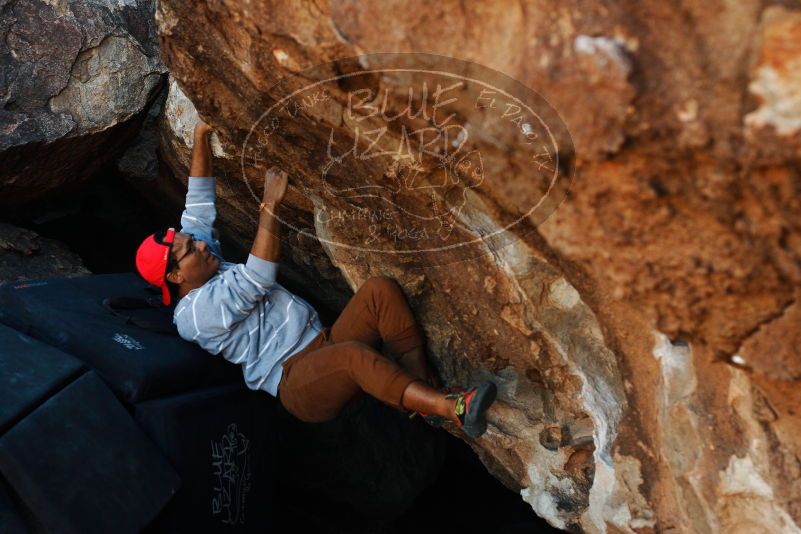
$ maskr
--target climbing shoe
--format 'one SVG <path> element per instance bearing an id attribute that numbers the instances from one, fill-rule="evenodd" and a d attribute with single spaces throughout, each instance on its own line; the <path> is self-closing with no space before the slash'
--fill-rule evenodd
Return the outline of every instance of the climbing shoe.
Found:
<path id="1" fill-rule="evenodd" d="M 497 387 L 493 382 L 485 381 L 478 385 L 473 387 L 468 390 L 459 390 L 446 395 L 446 398 L 452 398 L 456 399 L 455 412 L 462 428 L 467 435 L 473 438 L 479 438 L 486 430 L 487 426 L 486 415 L 486 411 L 496 399 L 497 393 Z"/>
<path id="2" fill-rule="evenodd" d="M 444 390 L 447 399 L 455 399 L 455 413 L 459 421 L 457 427 L 461 427 L 469 437 L 478 438 L 486 431 L 487 424 L 485 412 L 494 401 L 497 395 L 497 388 L 494 383 L 487 381 L 468 389 L 454 387 Z M 419 414 L 427 424 L 433 427 L 438 428 L 444 425 L 455 424 L 453 420 L 436 415 L 428 414 L 421 412 L 413 412 L 410 417 Z"/>

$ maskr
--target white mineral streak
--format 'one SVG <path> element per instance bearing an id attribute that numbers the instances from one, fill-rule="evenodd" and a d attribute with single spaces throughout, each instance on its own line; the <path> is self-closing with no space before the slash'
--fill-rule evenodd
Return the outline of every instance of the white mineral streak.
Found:
<path id="1" fill-rule="evenodd" d="M 577 53 L 591 56 L 597 62 L 600 67 L 606 68 L 613 67 L 627 74 L 631 69 L 631 63 L 626 54 L 624 45 L 613 38 L 605 37 L 592 37 L 585 35 L 578 35 L 574 41 L 574 49 Z"/>
<path id="2" fill-rule="evenodd" d="M 640 462 L 636 458 L 616 454 L 612 466 L 604 462 L 597 463 L 593 487 L 590 496 L 590 506 L 586 515 L 586 520 L 582 517 L 582 524 L 587 532 L 607 532 L 606 525 L 611 523 L 620 531 L 635 534 L 634 528 L 655 527 L 654 512 L 648 505 L 644 496 L 637 489 L 642 483 L 642 479 Z"/>
<path id="3" fill-rule="evenodd" d="M 697 417 L 689 405 L 692 401 L 697 388 L 697 380 L 690 346 L 682 343 L 672 343 L 668 337 L 660 332 L 654 331 L 655 343 L 652 356 L 659 361 L 662 375 L 661 387 L 656 391 L 660 422 L 658 426 L 663 445 L 662 450 L 674 478 L 683 479 L 687 482 L 685 493 L 678 495 L 679 500 L 685 503 L 682 512 L 687 513 L 687 496 L 692 495 L 692 499 L 703 502 L 703 494 L 701 486 L 704 470 L 701 461 L 706 447 L 699 433 Z M 717 521 L 708 506 L 702 506 L 704 517 L 696 517 L 694 522 L 703 524 L 706 531 L 717 531 Z"/>
<path id="4" fill-rule="evenodd" d="M 659 332 L 655 332 L 656 343 L 653 352 L 654 357 L 660 362 L 664 386 L 663 391 L 663 400 L 667 407 L 691 396 L 696 389 L 697 383 L 692 360 L 692 355 L 689 345 L 679 344 L 674 345 L 667 336 Z"/>
<path id="5" fill-rule="evenodd" d="M 774 492 L 765 474 L 760 472 L 758 466 L 769 465 L 768 446 L 763 432 L 754 414 L 750 380 L 745 372 L 727 366 L 721 371 L 731 374 L 728 401 L 743 428 L 744 437 L 750 445 L 747 453 L 743 456 L 732 455 L 726 468 L 720 472 L 718 494 L 710 500 L 702 488 L 708 447 L 699 430 L 699 422 L 692 408 L 698 384 L 690 347 L 682 343 L 672 343 L 663 333 L 655 332 L 654 357 L 661 363 L 662 383 L 658 392 L 660 408 L 660 430 L 664 457 L 670 466 L 673 477 L 688 483 L 684 492 L 677 493 L 684 515 L 682 523 L 711 532 L 762 533 L 778 533 L 797 534 L 801 532 L 784 509 L 774 499 Z M 693 503 L 696 514 L 691 518 L 688 511 Z M 705 514 L 699 518 L 698 512 Z"/>
<path id="6" fill-rule="evenodd" d="M 788 61 L 787 70 L 795 74 L 796 79 L 789 78 L 767 64 L 757 69 L 756 78 L 749 85 L 749 90 L 761 99 L 762 103 L 758 109 L 746 115 L 745 120 L 746 125 L 754 127 L 774 126 L 779 135 L 791 135 L 801 130 L 801 74 L 801 57 L 793 61 Z"/>
<path id="7" fill-rule="evenodd" d="M 615 356 L 604 346 L 598 334 L 601 330 L 591 310 L 581 302 L 579 292 L 561 277 L 548 288 L 554 306 L 542 308 L 542 316 L 535 318 L 527 318 L 558 352 L 572 373 L 580 378 L 582 386 L 579 401 L 584 411 L 593 421 L 595 476 L 589 497 L 589 508 L 582 516 L 582 525 L 587 532 L 606 532 L 606 517 L 627 523 L 632 516 L 625 499 L 615 497 L 618 491 L 614 464 L 611 457 L 611 449 L 626 402 L 623 392 L 608 381 L 618 379 Z M 529 296 L 534 288 L 523 285 L 533 272 L 544 274 L 552 271 L 549 265 L 522 241 L 506 231 L 501 240 L 484 242 L 499 267 L 515 285 L 522 302 L 530 302 Z M 557 493 L 576 491 L 568 477 L 557 477 L 561 464 L 543 465 L 536 462 L 527 468 L 530 485 L 521 491 L 521 496 L 541 516 L 557 527 L 564 528 L 571 515 L 556 508 Z M 484 235 L 492 235 L 501 229 L 487 214 L 490 210 L 482 209 L 480 196 L 468 193 L 468 200 L 460 215 L 461 222 L 467 227 Z M 559 324 L 575 324 L 577 329 L 559 328 Z M 613 375 L 602 371 L 603 364 L 613 369 Z M 529 445 L 535 450 L 541 447 L 539 443 Z M 503 243 L 497 248 L 492 247 L 493 242 Z"/>
<path id="8" fill-rule="evenodd" d="M 729 494 L 733 495 L 742 494 L 749 494 L 753 496 L 769 498 L 773 498 L 773 490 L 761 476 L 754 465 L 751 456 L 746 456 L 742 458 L 732 455 L 728 466 L 721 477 L 721 489 L 723 494 Z"/>
<path id="9" fill-rule="evenodd" d="M 553 473 L 551 467 L 559 468 L 567 459 L 561 451 L 559 455 L 550 455 L 544 454 L 535 456 L 535 461 L 527 466 L 528 479 L 532 482 L 530 486 L 522 489 L 520 493 L 523 500 L 531 505 L 536 514 L 543 518 L 555 527 L 565 529 L 566 525 L 557 506 L 557 500 L 551 491 L 562 482 Z M 547 463 L 539 461 L 541 456 L 558 456 Z M 535 448 L 545 450 L 538 444 L 534 444 Z"/>
<path id="10" fill-rule="evenodd" d="M 744 456 L 732 455 L 726 468 L 719 473 L 719 489 L 720 497 L 717 503 L 716 510 L 721 526 L 721 531 L 730 532 L 751 532 L 785 534 L 801 534 L 801 530 L 787 512 L 775 498 L 775 492 L 768 481 L 770 474 L 765 472 L 765 466 L 770 465 L 768 456 L 770 446 L 753 411 L 754 402 L 751 383 L 747 373 L 741 370 L 730 368 L 731 378 L 729 389 L 728 400 L 736 415 L 740 417 L 744 435 L 750 445 Z"/>
<path id="11" fill-rule="evenodd" d="M 194 128 L 199 119 L 195 106 L 183 93 L 175 79 L 170 76 L 168 95 L 165 106 L 166 119 L 175 136 L 181 139 L 187 147 L 191 149 L 194 143 Z M 229 159 L 233 157 L 225 152 L 215 132 L 210 135 L 210 143 L 214 156 Z"/>
<path id="12" fill-rule="evenodd" d="M 640 493 L 638 488 L 643 483 L 641 463 L 637 457 L 615 454 L 614 459 L 617 483 L 615 487 L 619 490 L 614 497 L 622 502 L 627 502 L 627 507 L 619 506 L 615 509 L 622 511 L 625 516 L 620 521 L 607 516 L 607 520 L 623 530 L 628 528 L 636 529 L 656 526 L 655 514 L 645 497 Z M 610 510 L 616 508 L 609 506 Z"/>
<path id="13" fill-rule="evenodd" d="M 762 37 L 759 49 L 760 60 L 752 74 L 749 89 L 752 94 L 756 96 L 760 103 L 758 108 L 745 116 L 744 121 L 747 126 L 754 128 L 772 126 L 780 136 L 792 136 L 801 130 L 801 45 L 797 36 L 801 33 L 801 12 L 778 6 L 770 6 L 762 14 Z"/>
<path id="14" fill-rule="evenodd" d="M 551 284 L 549 288 L 549 299 L 559 308 L 563 310 L 568 310 L 574 307 L 580 300 L 580 296 L 573 286 L 568 283 L 565 279 L 561 277 Z"/>

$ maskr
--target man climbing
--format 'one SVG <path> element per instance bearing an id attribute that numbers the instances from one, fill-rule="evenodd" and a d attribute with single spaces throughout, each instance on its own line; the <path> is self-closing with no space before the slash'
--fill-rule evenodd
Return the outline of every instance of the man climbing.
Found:
<path id="1" fill-rule="evenodd" d="M 264 390 L 278 399 L 288 412 L 308 423 L 332 420 L 352 399 L 365 392 L 394 407 L 420 413 L 431 425 L 452 424 L 463 429 L 471 437 L 479 437 L 486 429 L 486 410 L 496 398 L 496 385 L 488 381 L 470 389 L 452 388 L 447 394 L 434 388 L 436 381 L 426 358 L 424 337 L 396 281 L 383 277 L 371 277 L 358 290 L 330 328 L 324 328 L 312 306 L 276 283 L 279 255 L 279 221 L 274 215 L 285 195 L 288 179 L 285 172 L 270 169 L 266 174 L 257 232 L 246 264 L 224 262 L 213 225 L 216 217 L 215 193 L 208 125 L 200 121 L 195 128 L 186 205 L 181 218 L 181 232 L 170 229 L 148 236 L 137 250 L 136 265 L 141 277 L 162 290 L 164 305 L 175 304 L 174 321 L 182 338 L 197 343 L 207 351 L 241 366 L 248 388 Z M 392 358 L 381 355 L 381 344 Z"/>

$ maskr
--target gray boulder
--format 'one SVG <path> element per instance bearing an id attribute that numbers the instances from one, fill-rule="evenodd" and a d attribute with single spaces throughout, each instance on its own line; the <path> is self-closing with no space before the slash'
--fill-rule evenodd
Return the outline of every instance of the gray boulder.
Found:
<path id="1" fill-rule="evenodd" d="M 84 266 L 79 256 L 70 250 L 63 244 L 54 240 L 41 237 L 33 231 L 13 226 L 8 224 L 0 223 L 0 284 L 7 282 L 11 283 L 42 278 L 71 277 L 91 274 Z"/>
<path id="2" fill-rule="evenodd" d="M 38 0 L 0 0 L 0 39 L 7 45 L 0 48 L 0 205 L 13 207 L 67 185 L 81 183 L 118 156 L 138 131 L 144 109 L 148 108 L 163 81 L 166 70 L 160 59 L 153 21 L 155 0 L 73 0 L 55 3 Z"/>

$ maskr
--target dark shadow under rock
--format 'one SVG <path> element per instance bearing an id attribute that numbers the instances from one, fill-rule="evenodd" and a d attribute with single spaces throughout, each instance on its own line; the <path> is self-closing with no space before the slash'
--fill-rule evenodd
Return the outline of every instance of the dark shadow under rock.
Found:
<path id="1" fill-rule="evenodd" d="M 408 416 L 367 396 L 362 396 L 349 405 L 337 419 L 323 423 L 303 423 L 284 410 L 280 403 L 276 403 L 277 416 L 280 426 L 279 434 L 276 497 L 283 515 L 278 521 L 287 526 L 319 528 L 327 524 L 326 533 L 335 526 L 346 532 L 380 531 L 388 523 L 408 510 L 421 492 L 437 479 L 444 459 L 446 447 L 444 432 L 433 429 L 417 418 L 409 420 Z"/>
<path id="2" fill-rule="evenodd" d="M 69 250 L 67 246 L 57 241 L 42 237 L 32 231 L 0 222 L 0 282 L 15 282 L 40 278 L 67 277 L 91 274 L 84 266 L 79 256 Z"/>

